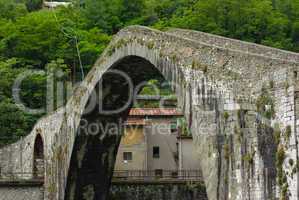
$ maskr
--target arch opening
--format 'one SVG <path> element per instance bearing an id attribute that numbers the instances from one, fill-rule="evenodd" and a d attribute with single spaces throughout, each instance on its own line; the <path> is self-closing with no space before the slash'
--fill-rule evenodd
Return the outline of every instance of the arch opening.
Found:
<path id="1" fill-rule="evenodd" d="M 170 83 L 174 77 L 169 74 L 165 74 L 159 66 L 155 66 L 146 59 L 136 56 L 127 56 L 115 63 L 101 78 L 99 82 L 94 89 L 94 95 L 91 95 L 85 107 L 85 111 L 81 118 L 81 122 L 77 132 L 70 163 L 65 193 L 65 199 L 82 199 L 101 200 L 108 199 L 109 191 L 119 145 L 124 131 L 123 124 L 128 118 L 129 113 L 136 99 L 137 95 L 147 83 L 150 79 L 165 79 Z M 131 157 L 128 153 L 127 158 Z"/>
<path id="2" fill-rule="evenodd" d="M 174 199 L 180 199 L 189 200 L 196 199 L 207 200 L 207 196 L 206 191 L 202 177 L 202 172 L 200 168 L 200 164 L 196 150 L 193 144 L 193 138 L 186 126 L 186 122 L 182 113 L 177 109 L 167 103 L 165 108 L 158 108 L 142 96 L 138 99 L 147 102 L 154 107 L 139 108 L 133 107 L 130 112 L 127 120 L 124 124 L 124 132 L 118 150 L 110 190 L 109 199 L 139 200 L 140 199 L 161 199 L 165 200 Z"/>
<path id="3" fill-rule="evenodd" d="M 35 179 L 43 179 L 44 177 L 44 145 L 43 140 L 40 134 L 38 134 L 35 139 L 34 148 L 34 153 L 33 170 L 33 175 Z"/>

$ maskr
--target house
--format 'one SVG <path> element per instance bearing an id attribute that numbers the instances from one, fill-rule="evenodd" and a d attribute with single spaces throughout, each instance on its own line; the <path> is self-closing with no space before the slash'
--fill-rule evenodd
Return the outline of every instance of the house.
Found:
<path id="1" fill-rule="evenodd" d="M 199 169 L 200 167 L 200 165 L 197 152 L 196 151 L 195 145 L 193 143 L 193 139 L 191 135 L 189 133 L 188 135 L 182 134 L 179 132 L 180 133 L 177 138 L 178 142 L 178 146 L 179 150 L 178 149 L 179 155 L 179 166 L 178 170 L 181 171 L 190 171 L 194 170 L 195 171 Z"/>
<path id="2" fill-rule="evenodd" d="M 115 171 L 132 170 L 156 171 L 167 170 L 177 170 L 179 165 L 178 158 L 178 142 L 177 138 L 178 134 L 176 126 L 178 117 L 180 119 L 183 115 L 174 108 L 135 108 L 130 110 L 129 116 L 126 122 L 125 127 L 124 135 L 121 140 L 116 160 Z"/>
<path id="3" fill-rule="evenodd" d="M 125 124 L 124 134 L 121 140 L 116 160 L 115 168 L 115 172 L 126 171 L 141 171 L 154 173 L 162 173 L 162 171 L 179 172 L 198 173 L 199 167 L 199 159 L 194 146 L 192 136 L 187 131 L 186 124 L 183 123 L 183 114 L 175 108 L 133 108 L 130 112 L 127 120 Z"/>
<path id="4" fill-rule="evenodd" d="M 49 9 L 53 9 L 58 7 L 61 6 L 67 7 L 71 5 L 71 2 L 64 2 L 48 1 L 44 1 L 43 3 L 43 7 Z"/>

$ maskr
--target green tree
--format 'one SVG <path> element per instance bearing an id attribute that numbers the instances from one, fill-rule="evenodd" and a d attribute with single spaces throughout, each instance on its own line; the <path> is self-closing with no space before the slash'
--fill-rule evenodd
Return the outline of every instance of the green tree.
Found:
<path id="1" fill-rule="evenodd" d="M 25 69 L 15 68 L 13 67 L 16 66 L 18 62 L 16 58 L 12 58 L 5 61 L 1 61 L 0 64 L 0 101 L 1 101 L 7 98 L 11 98 L 12 96 L 12 89 L 13 83 L 17 75 Z"/>
<path id="2" fill-rule="evenodd" d="M 43 0 L 26 0 L 26 2 L 25 0 L 26 6 L 28 10 L 29 11 L 33 11 L 41 9 L 43 4 Z"/>
<path id="3" fill-rule="evenodd" d="M 67 60 L 72 60 L 72 50 L 73 48 L 69 42 L 70 39 L 65 36 L 61 29 L 60 24 L 56 20 L 51 11 L 40 11 L 38 12 L 30 13 L 24 17 L 17 20 L 15 24 L 15 30 L 7 37 L 2 40 L 2 52 L 4 56 L 8 58 L 13 57 L 19 58 L 24 66 L 31 65 L 36 68 L 43 68 L 46 63 L 51 60 L 61 57 Z"/>
<path id="4" fill-rule="evenodd" d="M 85 3 L 85 7 L 82 11 L 87 19 L 87 24 L 88 28 L 91 28 L 95 26 L 103 30 L 107 33 L 114 33 L 118 31 L 123 25 L 120 18 L 121 17 L 120 15 L 122 8 L 121 0 L 104 0 L 98 1 L 90 0 L 86 0 Z"/>
<path id="5" fill-rule="evenodd" d="M 24 79 L 21 84 L 20 87 L 21 90 L 20 93 L 21 100 L 25 103 L 25 105 L 31 108 L 39 108 L 45 106 L 46 84 L 46 75 L 36 75 L 32 74 Z M 12 94 L 13 85 L 15 81 L 19 74 L 26 72 L 29 69 L 22 68 L 18 68 L 17 66 L 19 62 L 16 58 L 12 58 L 5 61 L 0 62 L 0 100 L 12 99 L 13 95 Z"/>
<path id="6" fill-rule="evenodd" d="M 25 66 L 29 65 L 35 68 L 39 68 L 43 69 L 48 62 L 60 58 L 73 70 L 73 65 L 79 66 L 78 60 L 80 52 L 77 51 L 77 44 L 82 52 L 83 65 L 87 65 L 87 70 L 93 64 L 98 56 L 104 49 L 110 41 L 110 37 L 98 28 L 94 28 L 89 30 L 84 28 L 82 24 L 84 24 L 83 20 L 77 22 L 72 19 L 76 17 L 79 18 L 81 16 L 76 16 L 72 13 L 68 12 L 63 9 L 54 12 L 45 10 L 31 13 L 13 23 L 9 22 L 2 22 L 4 26 L 0 28 L 0 51 L 3 57 L 9 58 L 14 57 L 18 58 L 21 62 L 20 65 Z"/>
<path id="7" fill-rule="evenodd" d="M 15 3 L 14 1 L 0 0 L 0 20 L 6 19 L 15 20 L 20 17 L 24 16 L 27 14 L 27 10 L 25 4 L 19 3 Z"/>
<path id="8" fill-rule="evenodd" d="M 30 115 L 25 113 L 21 110 L 9 99 L 5 99 L 5 100 L 0 101 L 0 113 L 1 111 L 0 120 L 0 146 L 8 144 L 15 142 L 21 138 L 22 137 L 27 135 L 32 129 L 37 120 L 37 119 L 41 117 L 40 115 Z"/>
<path id="9" fill-rule="evenodd" d="M 295 22 L 294 22 L 292 26 L 292 30 L 291 35 L 293 46 L 293 50 L 299 52 L 299 20 Z"/>
<path id="10" fill-rule="evenodd" d="M 46 83 L 47 78 L 45 74 L 44 75 L 36 74 L 32 74 L 22 81 L 20 95 L 21 95 L 21 99 L 25 106 L 29 108 L 34 109 L 46 108 L 46 102 L 47 88 Z"/>
<path id="11" fill-rule="evenodd" d="M 141 17 L 142 17 L 142 12 L 144 11 L 145 5 L 145 1 L 143 0 L 122 0 L 121 3 L 122 10 L 121 11 L 121 19 L 123 22 L 123 24 L 130 24 L 130 22 L 135 20 Z"/>
<path id="12" fill-rule="evenodd" d="M 104 33 L 99 29 L 95 27 L 89 30 L 80 30 L 78 31 L 79 47 L 81 55 L 82 62 L 84 65 L 85 72 L 88 72 L 91 67 L 100 54 L 101 54 L 109 43 L 112 37 Z"/>
<path id="13" fill-rule="evenodd" d="M 0 102 L 0 113 L 1 111 L 0 120 L 0 146 L 9 143 L 16 141 L 20 137 L 26 135 L 26 133 L 27 125 L 24 113 L 23 113 L 16 107 L 17 106 L 7 99 Z"/>

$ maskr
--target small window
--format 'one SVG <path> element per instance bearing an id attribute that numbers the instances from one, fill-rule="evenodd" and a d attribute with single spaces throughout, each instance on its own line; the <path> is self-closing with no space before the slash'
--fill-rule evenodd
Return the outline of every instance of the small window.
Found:
<path id="1" fill-rule="evenodd" d="M 160 158 L 160 150 L 158 146 L 154 146 L 156 147 L 153 147 L 153 158 Z"/>
<path id="2" fill-rule="evenodd" d="M 177 132 L 178 127 L 177 120 L 174 120 L 172 121 L 170 127 L 171 125 L 171 133 Z"/>
<path id="3" fill-rule="evenodd" d="M 123 155 L 123 160 L 126 161 L 132 161 L 132 152 L 124 152 Z"/>

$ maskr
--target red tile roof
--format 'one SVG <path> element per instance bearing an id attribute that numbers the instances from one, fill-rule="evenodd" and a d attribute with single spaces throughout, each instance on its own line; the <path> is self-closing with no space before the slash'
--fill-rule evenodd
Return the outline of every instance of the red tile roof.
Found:
<path id="1" fill-rule="evenodd" d="M 183 114 L 176 109 L 174 108 L 132 108 L 130 111 L 129 116 L 182 116 Z"/>

